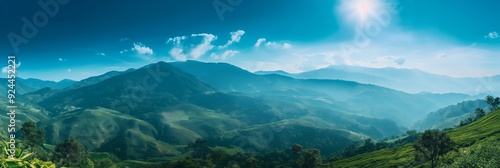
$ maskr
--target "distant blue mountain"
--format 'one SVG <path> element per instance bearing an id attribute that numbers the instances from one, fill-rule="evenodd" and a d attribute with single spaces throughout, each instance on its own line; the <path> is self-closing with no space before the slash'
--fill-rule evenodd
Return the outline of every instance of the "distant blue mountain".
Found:
<path id="1" fill-rule="evenodd" d="M 278 74 L 301 79 L 336 79 L 360 82 L 361 83 L 372 84 L 390 88 L 410 93 L 428 92 L 437 93 L 460 93 L 472 95 L 475 95 L 487 92 L 496 92 L 500 91 L 500 75 L 496 76 L 477 78 L 457 78 L 425 72 L 415 69 L 380 68 L 372 68 L 355 66 L 341 65 L 333 65 L 328 67 L 316 70 L 294 74 L 279 72 L 258 72 L 258 74 Z"/>

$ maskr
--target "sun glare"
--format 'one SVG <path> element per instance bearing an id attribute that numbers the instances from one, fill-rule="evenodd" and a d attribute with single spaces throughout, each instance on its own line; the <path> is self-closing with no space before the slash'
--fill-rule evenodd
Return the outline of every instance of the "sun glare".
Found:
<path id="1" fill-rule="evenodd" d="M 358 24 L 364 24 L 370 16 L 374 14 L 376 10 L 380 10 L 381 6 L 380 4 L 381 4 L 379 0 L 342 0 L 341 3 L 339 10 L 341 13 L 341 15 L 346 16 L 346 20 L 351 21 L 355 21 L 357 25 Z"/>

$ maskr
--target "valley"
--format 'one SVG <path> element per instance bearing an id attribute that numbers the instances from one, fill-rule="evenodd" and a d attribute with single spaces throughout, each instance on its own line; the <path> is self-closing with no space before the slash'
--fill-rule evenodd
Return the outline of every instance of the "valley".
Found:
<path id="1" fill-rule="evenodd" d="M 184 147 L 202 138 L 208 146 L 240 153 L 263 153 L 286 149 L 295 144 L 300 144 L 305 148 L 320 149 L 326 156 L 344 151 L 348 146 L 361 143 L 367 139 L 380 141 L 399 136 L 412 129 L 420 131 L 437 128 L 441 129 L 454 127 L 462 120 L 468 118 L 476 107 L 486 108 L 487 104 L 482 100 L 474 100 L 474 96 L 463 94 L 437 94 L 427 93 L 411 94 L 375 85 L 335 79 L 300 79 L 274 74 L 255 74 L 226 63 L 208 63 L 193 61 L 184 62 L 159 62 L 139 68 L 120 72 L 114 71 L 80 81 L 44 84 L 34 79 L 18 81 L 21 87 L 40 89 L 20 95 L 20 101 L 22 114 L 17 118 L 19 122 L 32 121 L 45 130 L 45 143 L 50 146 L 58 144 L 70 137 L 74 137 L 91 153 L 100 152 L 107 153 L 123 161 L 131 160 L 156 162 L 176 160 L 190 154 Z M 151 73 L 152 69 L 163 75 Z M 154 82 L 148 84 L 148 77 Z M 2 131 L 3 139 L 7 135 Z M 53 87 L 62 85 L 66 87 Z"/>

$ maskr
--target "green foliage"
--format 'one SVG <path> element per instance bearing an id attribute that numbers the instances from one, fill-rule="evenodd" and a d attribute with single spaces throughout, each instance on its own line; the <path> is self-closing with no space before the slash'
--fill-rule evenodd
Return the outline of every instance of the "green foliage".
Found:
<path id="1" fill-rule="evenodd" d="M 316 149 L 308 149 L 306 150 L 305 150 L 303 155 L 300 161 L 300 166 L 303 168 L 315 168 L 321 164 L 322 163 L 322 159 L 320 154 L 320 150 Z"/>
<path id="2" fill-rule="evenodd" d="M 445 167 L 452 168 L 496 168 L 500 166 L 500 141 L 495 141 L 497 142 L 490 143 L 486 143 L 482 145 L 477 149 L 472 149 L 469 151 L 464 151 L 459 157 L 455 159 L 453 164 L 447 166 Z"/>
<path id="3" fill-rule="evenodd" d="M 4 144 L 6 145 L 2 145 L 2 150 L 5 151 L 0 154 L 0 167 L 5 168 L 56 168 L 55 164 L 49 161 L 44 161 L 40 160 L 37 158 L 30 159 L 35 154 L 31 153 L 24 153 L 22 149 L 18 149 L 16 150 L 15 159 L 7 159 L 8 154 L 7 149 L 7 143 Z"/>
<path id="4" fill-rule="evenodd" d="M 26 146 L 30 149 L 30 151 L 35 153 L 37 152 L 36 150 L 39 146 L 43 144 L 45 140 L 44 138 L 45 136 L 45 132 L 44 128 L 37 128 L 36 123 L 32 121 L 28 121 L 24 123 L 23 123 L 21 128 L 22 136 L 25 141 Z"/>
<path id="5" fill-rule="evenodd" d="M 77 141 L 74 137 L 70 137 L 63 142 L 57 145 L 54 152 L 53 160 L 58 166 L 75 167 L 80 167 L 87 164 L 88 163 L 87 154 L 86 150 L 82 144 Z"/>
<path id="6" fill-rule="evenodd" d="M 500 98 L 498 97 L 494 98 L 493 96 L 489 95 L 487 96 L 486 97 L 486 102 L 491 106 L 490 109 L 492 111 L 496 110 L 500 107 L 498 107 L 500 104 Z"/>
<path id="7" fill-rule="evenodd" d="M 473 118 L 468 118 L 460 122 L 459 127 L 467 125 L 475 121 Z"/>
<path id="8" fill-rule="evenodd" d="M 49 161 L 43 161 L 36 158 L 30 161 L 22 159 L 10 160 L 9 159 L 5 161 L 5 164 L 0 165 L 0 166 L 8 168 L 56 168 L 56 165 L 53 163 Z"/>
<path id="9" fill-rule="evenodd" d="M 199 159 L 205 159 L 210 153 L 210 147 L 209 149 L 206 145 L 206 140 L 199 138 L 195 140 L 195 142 L 189 144 L 187 148 L 191 149 L 195 152 L 193 152 L 193 157 Z"/>
<path id="10" fill-rule="evenodd" d="M 486 115 L 485 111 L 483 109 L 479 108 L 478 107 L 475 111 L 476 116 L 476 120 Z"/>
<path id="11" fill-rule="evenodd" d="M 257 168 L 259 163 L 259 162 L 256 158 L 252 157 L 250 157 L 245 161 L 244 166 L 244 167 L 249 168 Z"/>
<path id="12" fill-rule="evenodd" d="M 431 161 L 431 167 L 436 167 L 439 162 L 439 158 L 453 149 L 453 143 L 449 136 L 445 133 L 437 130 L 426 130 L 423 134 L 414 145 L 415 151 L 415 160 L 418 162 L 427 161 Z"/>
<path id="13" fill-rule="evenodd" d="M 464 101 L 460 103 L 454 105 L 450 105 L 446 107 L 437 110 L 433 112 L 429 113 L 423 118 L 414 124 L 413 128 L 414 128 L 420 131 L 424 131 L 427 129 L 438 129 L 449 128 L 460 124 L 461 121 L 468 118 L 472 115 L 471 112 L 473 112 L 478 108 L 487 108 L 489 105 L 483 100 L 478 99 L 476 100 Z"/>

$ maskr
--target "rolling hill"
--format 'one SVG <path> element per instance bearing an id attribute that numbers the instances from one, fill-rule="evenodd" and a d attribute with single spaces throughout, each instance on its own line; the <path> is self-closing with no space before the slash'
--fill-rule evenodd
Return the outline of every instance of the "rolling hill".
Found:
<path id="1" fill-rule="evenodd" d="M 500 141 L 500 123 L 498 122 L 500 119 L 500 110 L 497 110 L 468 125 L 459 127 L 446 132 L 461 150 L 459 151 L 466 151 L 471 148 L 475 148 L 483 144 L 495 141 Z M 358 155 L 353 157 L 338 161 L 333 164 L 337 167 L 413 167 L 414 149 L 411 144 L 400 147 L 384 149 L 368 153 Z M 448 159 L 452 159 L 459 156 L 458 151 L 453 151 L 444 156 Z"/>
<path id="2" fill-rule="evenodd" d="M 279 89 L 272 83 L 266 83 L 274 94 L 261 94 L 264 92 L 218 92 L 225 89 L 212 86 L 176 67 L 164 62 L 159 62 L 135 70 L 103 76 L 84 86 L 59 90 L 45 88 L 25 95 L 24 97 L 48 111 L 51 117 L 41 122 L 47 131 L 47 140 L 52 144 L 58 143 L 70 136 L 75 136 L 90 150 L 113 153 L 123 159 L 145 159 L 163 156 L 173 156 L 179 154 L 182 147 L 198 138 L 208 138 L 210 143 L 230 148 L 236 146 L 244 150 L 267 150 L 287 147 L 279 141 L 287 140 L 287 136 L 300 130 L 312 133 L 306 137 L 298 136 L 290 137 L 287 143 L 311 141 L 318 141 L 325 137 L 331 140 L 328 146 L 316 146 L 321 143 L 307 143 L 308 146 L 326 148 L 337 151 L 352 143 L 361 141 L 365 138 L 379 139 L 403 133 L 405 129 L 398 126 L 393 120 L 368 117 L 339 110 L 334 107 L 343 107 L 345 103 L 335 100 L 332 96 L 307 89 Z M 299 81 L 296 85 L 313 85 L 322 86 L 324 90 L 346 90 L 341 93 L 346 95 L 355 88 L 379 88 L 371 85 L 361 85 L 354 82 L 340 81 Z M 272 75 L 270 77 L 285 81 L 282 87 L 287 86 L 285 82 L 298 80 L 286 77 Z M 382 92 L 400 94 L 400 92 L 382 88 Z M 270 130 L 268 135 L 261 135 L 262 130 Z M 286 95 L 294 90 L 297 95 Z M 151 75 L 151 71 L 156 71 L 158 75 Z M 274 140 L 267 140 L 271 134 Z M 244 72 L 246 74 L 255 77 L 252 73 Z M 142 151 L 145 147 L 149 151 Z"/>
<path id="3" fill-rule="evenodd" d="M 457 125 L 462 121 L 468 118 L 472 117 L 472 119 L 476 115 L 474 112 L 476 108 L 481 108 L 486 110 L 484 111 L 490 111 L 486 108 L 490 106 L 483 100 L 476 100 L 472 101 L 466 101 L 452 105 L 446 107 L 430 113 L 416 123 L 412 128 L 421 131 L 428 129 L 438 129 L 451 128 Z"/>
<path id="4" fill-rule="evenodd" d="M 373 85 L 365 84 L 349 81 L 321 79 L 296 79 L 289 77 L 274 74 L 266 75 L 260 75 L 254 74 L 232 65 L 224 63 L 206 63 L 194 61 L 187 61 L 185 62 L 173 62 L 172 65 L 192 74 L 202 81 L 212 86 L 218 90 L 226 93 L 239 92 L 247 94 L 272 95 L 279 92 L 286 93 L 290 96 L 301 96 L 304 92 L 308 94 L 315 93 L 325 95 L 332 100 L 343 105 L 332 108 L 349 112 L 372 117 L 384 117 L 395 121 L 400 125 L 409 127 L 419 118 L 423 117 L 429 112 L 442 108 L 449 104 L 435 103 L 423 97 Z"/>

